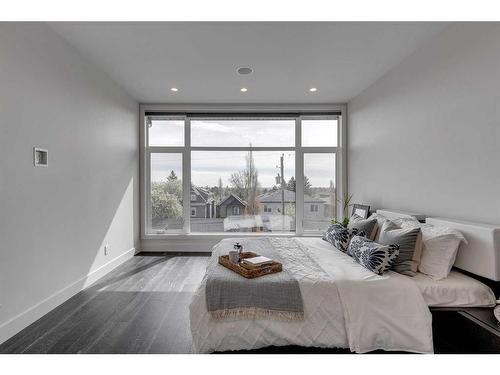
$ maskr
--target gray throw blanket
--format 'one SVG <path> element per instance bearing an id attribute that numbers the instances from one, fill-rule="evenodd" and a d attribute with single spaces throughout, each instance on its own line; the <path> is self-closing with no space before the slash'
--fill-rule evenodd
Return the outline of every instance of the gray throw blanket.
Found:
<path id="1" fill-rule="evenodd" d="M 220 320 L 261 319 L 269 319 L 287 321 L 304 319 L 303 301 L 298 281 L 287 270 L 282 258 L 270 238 L 237 239 L 232 238 L 223 240 L 214 247 L 211 261 L 207 268 L 206 279 L 206 300 L 207 308 L 213 319 Z M 219 255 L 226 255 L 232 249 L 235 242 L 240 242 L 243 246 L 243 252 L 251 251 L 283 263 L 283 271 L 253 279 L 247 279 L 219 264 L 218 259 Z"/>

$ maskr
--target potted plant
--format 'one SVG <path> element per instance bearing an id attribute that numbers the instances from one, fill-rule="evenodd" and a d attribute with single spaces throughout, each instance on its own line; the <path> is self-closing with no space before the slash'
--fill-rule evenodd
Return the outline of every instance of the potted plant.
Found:
<path id="1" fill-rule="evenodd" d="M 349 208 L 351 205 L 350 203 L 352 199 L 352 195 L 345 194 L 344 198 L 340 200 L 336 201 L 341 204 L 342 204 L 343 210 L 343 218 L 342 220 L 332 219 L 331 222 L 333 224 L 339 224 L 343 226 L 343 227 L 347 227 L 349 223 Z"/>

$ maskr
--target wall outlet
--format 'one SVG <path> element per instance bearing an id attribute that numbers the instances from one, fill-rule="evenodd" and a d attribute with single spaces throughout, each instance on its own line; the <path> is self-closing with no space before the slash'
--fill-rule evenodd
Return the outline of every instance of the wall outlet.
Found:
<path id="1" fill-rule="evenodd" d="M 106 257 L 109 253 L 109 246 L 108 244 L 104 246 L 104 254 Z"/>

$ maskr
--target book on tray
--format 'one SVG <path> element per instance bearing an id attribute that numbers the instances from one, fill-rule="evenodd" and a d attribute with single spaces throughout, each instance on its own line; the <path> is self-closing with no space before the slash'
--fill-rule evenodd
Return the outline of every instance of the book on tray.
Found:
<path id="1" fill-rule="evenodd" d="M 254 266 L 262 266 L 273 262 L 273 260 L 269 258 L 262 256 L 255 256 L 257 257 L 247 258 L 243 259 L 242 261 L 247 264 Z"/>

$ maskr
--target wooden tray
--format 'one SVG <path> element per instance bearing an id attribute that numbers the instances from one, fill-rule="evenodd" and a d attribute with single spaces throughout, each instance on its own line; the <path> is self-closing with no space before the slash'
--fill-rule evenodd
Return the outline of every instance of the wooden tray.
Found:
<path id="1" fill-rule="evenodd" d="M 236 264 L 231 262 L 229 259 L 229 255 L 219 256 L 219 264 L 237 273 L 246 278 L 250 279 L 282 271 L 282 264 L 278 262 L 274 261 L 265 265 L 258 267 L 250 265 L 246 265 L 243 263 Z M 241 254 L 241 258 L 249 258 L 259 256 L 255 253 L 251 252 L 244 252 Z"/>

